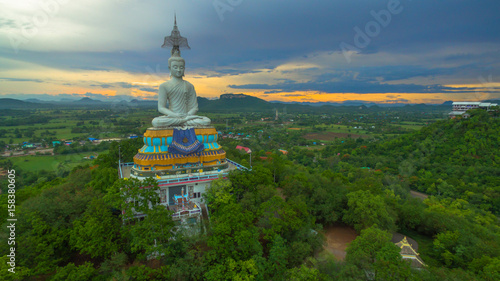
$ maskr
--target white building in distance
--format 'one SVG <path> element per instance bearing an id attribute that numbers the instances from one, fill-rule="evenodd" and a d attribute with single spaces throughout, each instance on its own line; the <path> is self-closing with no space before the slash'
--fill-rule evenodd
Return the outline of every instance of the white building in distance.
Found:
<path id="1" fill-rule="evenodd" d="M 466 118 L 469 116 L 466 112 L 471 109 L 483 109 L 489 111 L 491 110 L 491 107 L 497 106 L 499 105 L 495 103 L 481 102 L 453 102 L 452 107 L 452 111 L 448 115 L 452 118 L 459 116 Z"/>

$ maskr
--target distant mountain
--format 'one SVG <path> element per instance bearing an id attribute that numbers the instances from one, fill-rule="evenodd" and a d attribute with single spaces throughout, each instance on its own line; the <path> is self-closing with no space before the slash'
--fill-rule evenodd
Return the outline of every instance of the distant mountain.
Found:
<path id="1" fill-rule="evenodd" d="M 128 102 L 129 107 L 130 106 L 137 107 L 152 108 L 156 108 L 157 106 L 157 101 L 153 100 L 140 100 L 134 99 Z"/>
<path id="2" fill-rule="evenodd" d="M 62 98 L 61 97 L 60 102 L 62 102 L 66 103 L 70 102 L 74 102 L 75 100 L 76 99 Z"/>
<path id="3" fill-rule="evenodd" d="M 239 111 L 237 112 L 246 111 L 264 111 L 273 109 L 275 106 L 269 102 L 258 98 L 247 95 L 241 94 L 222 94 L 218 100 L 209 100 L 205 98 L 198 98 L 199 105 L 200 111 L 211 112 L 216 112 Z"/>
<path id="4" fill-rule="evenodd" d="M 450 105 L 432 105 L 420 104 L 416 105 L 406 104 L 377 104 L 373 102 L 353 101 L 348 101 L 341 103 L 336 103 L 320 102 L 316 103 L 308 102 L 289 102 L 273 101 L 269 102 L 252 96 L 241 94 L 222 94 L 218 100 L 210 100 L 202 97 L 198 97 L 199 109 L 205 112 L 237 112 L 260 111 L 270 111 L 277 109 L 281 114 L 285 109 L 289 113 L 295 112 L 306 113 L 317 113 L 326 114 L 334 112 L 340 113 L 341 112 L 366 111 L 373 112 L 389 110 L 394 111 L 418 111 L 427 112 L 446 111 L 450 109 Z"/>
<path id="5" fill-rule="evenodd" d="M 321 102 L 317 103 L 305 102 L 285 102 L 275 101 L 269 102 L 256 97 L 243 94 L 222 94 L 219 99 L 209 99 L 202 97 L 197 97 L 199 110 L 203 112 L 268 112 L 276 110 L 280 113 L 286 110 L 289 113 L 314 113 L 327 114 L 335 112 L 338 113 L 346 113 L 356 111 L 375 112 L 388 110 L 393 111 L 419 111 L 426 112 L 447 111 L 451 110 L 451 105 L 449 101 L 439 105 L 433 105 L 419 104 L 415 105 L 405 104 L 377 104 L 372 102 L 356 101 L 346 101 L 342 103 L 335 103 Z M 54 101 L 44 101 L 37 99 L 21 100 L 6 98 L 0 100 L 0 108 L 26 109 L 41 108 L 93 108 L 107 108 L 121 106 L 125 107 L 155 109 L 158 102 L 155 100 L 141 100 L 135 99 L 128 101 L 123 100 L 119 101 L 102 101 L 85 97 L 78 100 L 65 99 L 58 102 Z"/>
<path id="6" fill-rule="evenodd" d="M 15 108 L 16 109 L 29 108 L 33 108 L 37 107 L 37 104 L 20 100 L 8 98 L 0 98 L 0 108 L 3 109 L 11 109 Z"/>
<path id="7" fill-rule="evenodd" d="M 96 100 L 86 97 L 83 98 L 79 100 L 73 102 L 76 103 L 78 103 L 83 104 L 81 103 L 90 104 L 102 104 L 103 102 L 99 100 Z"/>
<path id="8" fill-rule="evenodd" d="M 500 104 L 500 100 L 498 99 L 491 99 L 487 100 L 483 101 L 483 102 L 487 102 Z"/>
<path id="9" fill-rule="evenodd" d="M 478 101 L 488 103 L 488 102 L 491 103 L 500 103 L 500 100 L 498 99 L 488 99 L 486 100 L 481 100 L 483 101 L 477 100 Z M 446 105 L 451 107 L 454 101 L 445 101 L 445 102 L 440 105 Z M 460 101 L 462 100 L 457 100 Z"/>
<path id="10" fill-rule="evenodd" d="M 23 100 L 26 102 L 37 103 L 51 103 L 49 102 L 34 98 L 31 98 Z"/>

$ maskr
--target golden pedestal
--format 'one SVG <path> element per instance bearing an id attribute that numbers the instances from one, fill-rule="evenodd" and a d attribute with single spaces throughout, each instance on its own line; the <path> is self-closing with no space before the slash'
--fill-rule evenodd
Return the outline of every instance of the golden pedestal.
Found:
<path id="1" fill-rule="evenodd" d="M 203 151 L 186 155 L 168 153 L 168 147 L 172 144 L 174 128 L 163 129 L 159 128 L 150 128 L 146 130 L 143 137 L 144 145 L 134 157 L 134 165 L 131 171 L 132 175 L 140 177 L 155 176 L 159 177 L 167 175 L 178 174 L 195 173 L 207 171 L 220 170 L 227 168 L 226 153 L 222 149 L 217 142 L 218 134 L 214 127 L 207 128 L 195 128 L 195 132 L 197 140 L 204 145 Z"/>

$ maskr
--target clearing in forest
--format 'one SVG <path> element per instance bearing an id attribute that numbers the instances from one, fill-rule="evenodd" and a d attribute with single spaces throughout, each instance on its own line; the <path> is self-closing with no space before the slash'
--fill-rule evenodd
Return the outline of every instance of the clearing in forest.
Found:
<path id="1" fill-rule="evenodd" d="M 326 244 L 324 249 L 335 256 L 339 260 L 343 260 L 346 255 L 346 248 L 358 235 L 352 227 L 343 225 L 334 225 L 332 226 L 328 226 L 324 228 L 324 233 L 326 240 Z"/>

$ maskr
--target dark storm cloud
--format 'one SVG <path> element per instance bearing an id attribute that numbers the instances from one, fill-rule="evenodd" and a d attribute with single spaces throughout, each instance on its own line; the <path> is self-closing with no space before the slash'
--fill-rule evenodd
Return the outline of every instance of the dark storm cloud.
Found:
<path id="1" fill-rule="evenodd" d="M 224 22 L 220 20 L 210 1 L 189 8 L 177 18 L 182 35 L 188 38 L 192 50 L 182 52 L 191 58 L 189 63 L 196 67 L 218 64 L 220 66 L 229 65 L 239 62 L 281 60 L 317 51 L 340 51 L 339 44 L 343 42 L 354 44 L 354 26 L 363 30 L 367 23 L 374 20 L 371 11 L 386 10 L 389 0 L 324 1 L 247 1 L 224 14 Z M 368 47 L 360 50 L 366 53 L 374 53 L 386 51 L 422 53 L 432 49 L 464 43 L 500 43 L 500 26 L 497 19 L 500 2 L 493 0 L 485 0 L 480 3 L 471 0 L 463 1 L 450 0 L 434 1 L 418 1 L 400 0 L 402 12 L 392 16 L 390 21 L 371 42 Z M 165 14 L 152 13 L 152 16 L 162 16 L 161 21 L 169 25 L 142 27 L 150 30 L 152 41 L 159 44 L 149 46 L 147 51 L 57 53 L 38 59 L 23 52 L 30 61 L 38 61 L 67 67 L 96 70 L 117 68 L 134 72 L 144 72 L 146 66 L 153 66 L 157 63 L 166 64 L 167 51 L 159 48 L 164 36 L 170 33 L 170 21 L 165 20 Z M 169 4 L 156 1 L 142 5 L 151 5 L 151 9 L 170 11 Z M 135 34 L 123 29 L 128 38 L 134 38 Z M 109 15 L 109 24 L 113 24 L 113 15 Z M 95 44 L 104 44 L 102 39 Z M 427 49 L 418 49 L 425 45 Z"/>
<path id="2" fill-rule="evenodd" d="M 239 55 L 241 59 L 266 60 L 318 51 L 331 51 L 340 50 L 339 45 L 342 41 L 354 45 L 355 27 L 364 30 L 367 23 L 374 20 L 371 11 L 377 12 L 387 9 L 388 0 L 362 0 L 360 1 L 287 1 L 266 1 L 264 5 L 261 1 L 249 2 L 236 8 L 233 12 L 228 13 L 224 22 L 209 22 L 207 27 L 216 28 L 217 34 L 194 39 L 211 53 L 216 52 L 233 61 L 238 59 L 233 56 Z M 402 11 L 398 14 L 393 14 L 388 25 L 382 28 L 378 35 L 371 39 L 369 46 L 361 49 L 364 53 L 376 53 L 382 51 L 405 52 L 409 50 L 416 53 L 426 52 L 426 49 L 418 49 L 419 45 L 434 49 L 459 43 L 500 43 L 500 26 L 497 19 L 500 3 L 494 0 L 478 1 L 458 1 L 454 0 L 432 1 L 416 1 L 400 0 Z M 282 51 L 278 55 L 275 51 Z"/>
<path id="3" fill-rule="evenodd" d="M 441 75 L 449 75 L 458 72 L 459 68 L 433 68 L 431 69 L 420 66 L 402 65 L 397 66 L 363 67 L 359 69 L 359 74 L 358 78 L 372 81 L 376 78 L 379 77 L 385 81 L 401 80 L 406 79 L 418 77 L 425 77 Z"/>

